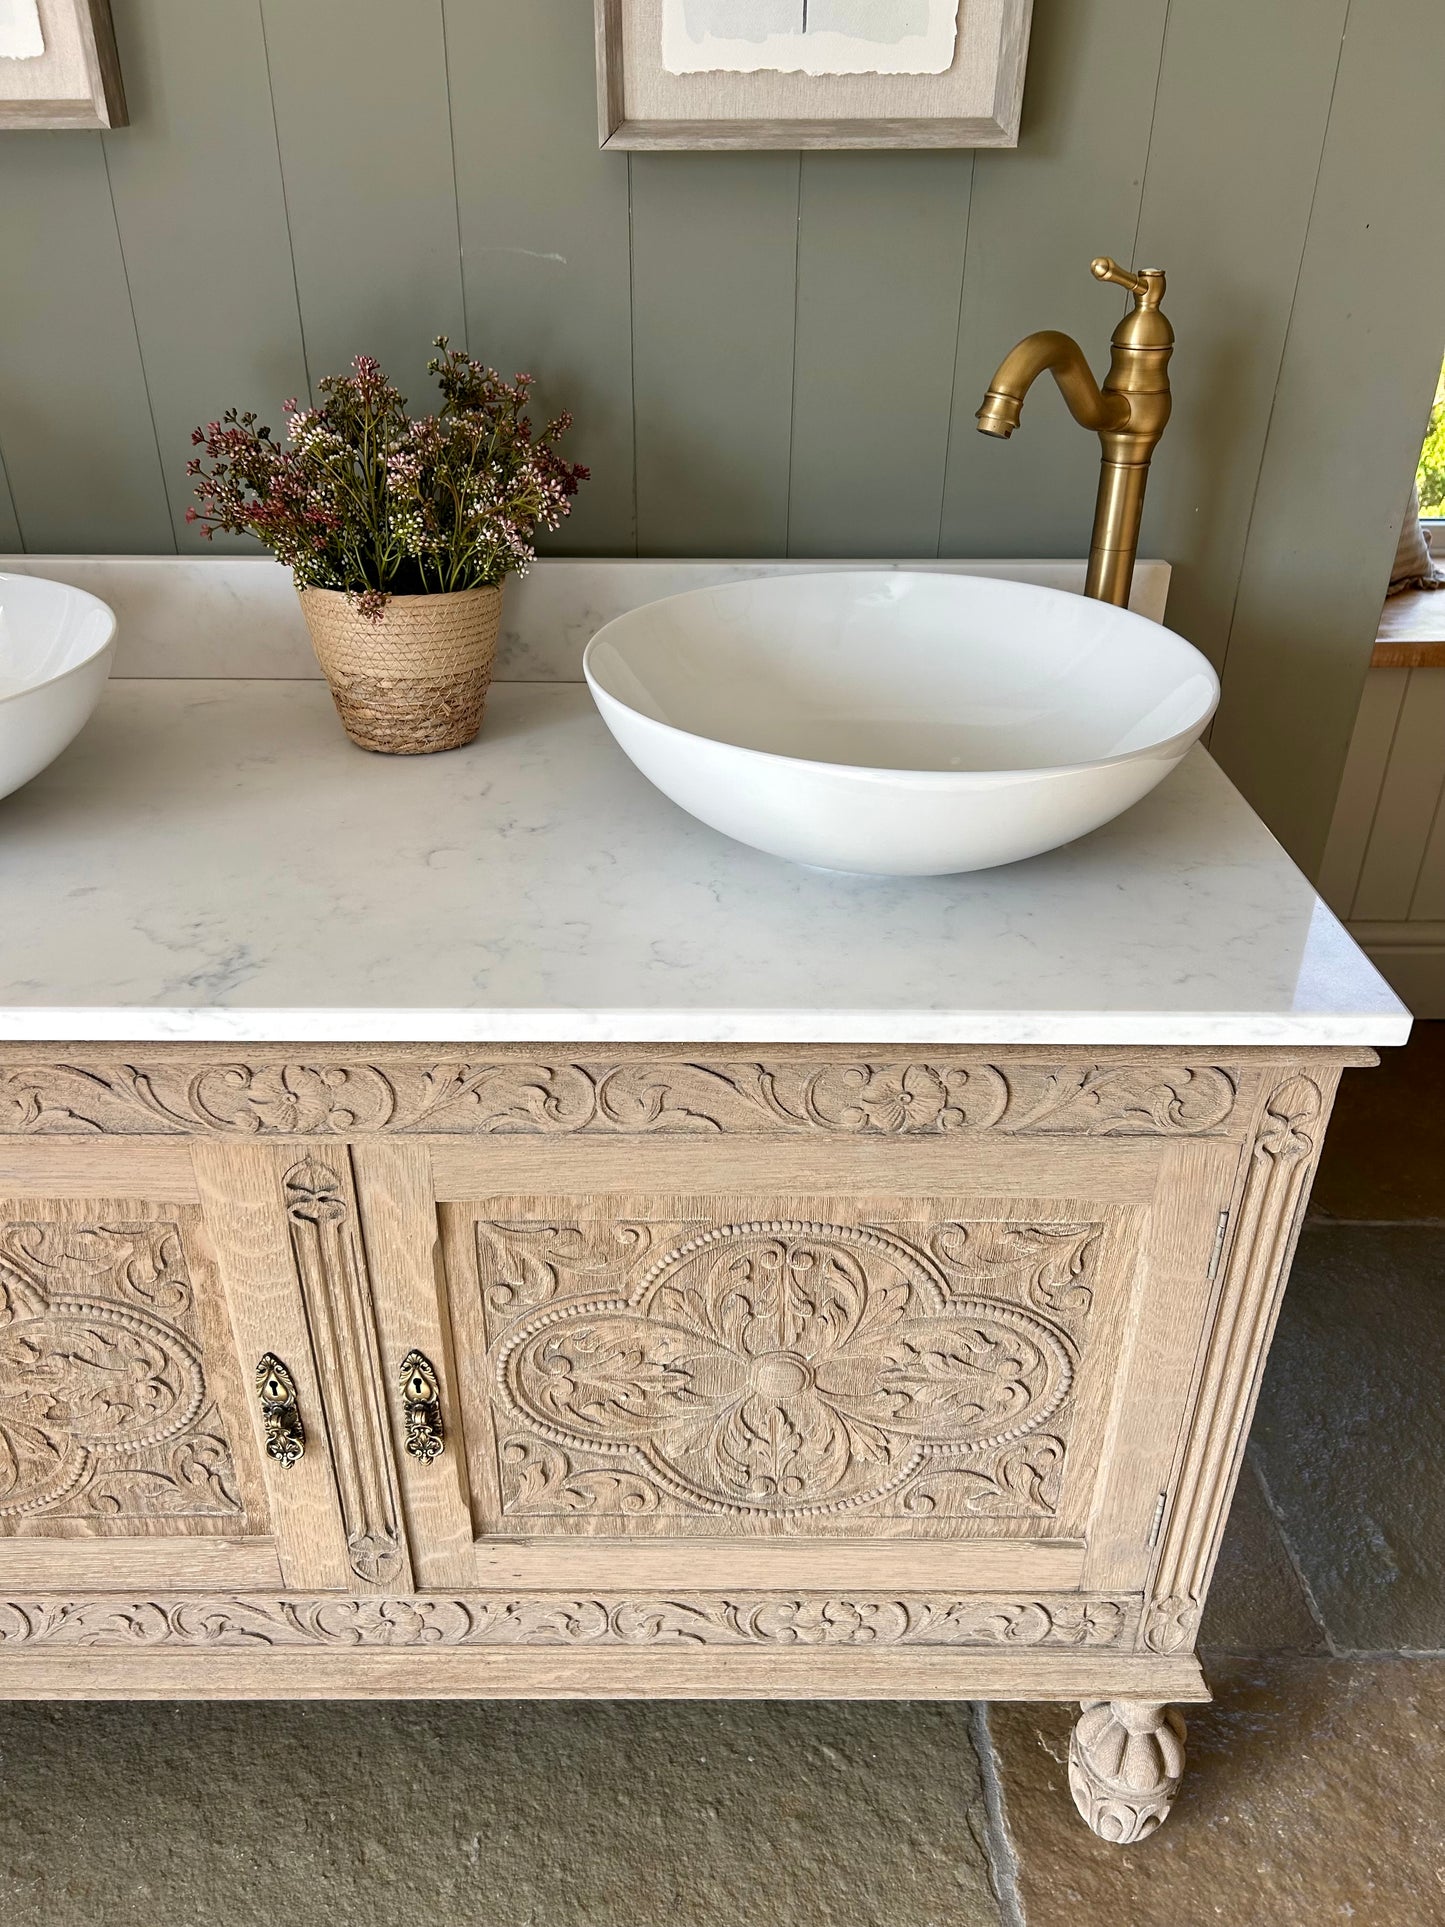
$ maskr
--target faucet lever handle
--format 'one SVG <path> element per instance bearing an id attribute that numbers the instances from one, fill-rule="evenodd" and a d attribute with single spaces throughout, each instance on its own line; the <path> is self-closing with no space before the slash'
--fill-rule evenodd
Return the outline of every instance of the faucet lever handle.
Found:
<path id="1" fill-rule="evenodd" d="M 1127 289 L 1139 304 L 1146 306 L 1157 306 L 1164 290 L 1164 276 L 1160 270 L 1148 269 L 1135 272 L 1124 268 L 1110 257 L 1104 256 L 1091 261 L 1091 272 L 1098 280 L 1115 284 Z"/>
<path id="2" fill-rule="evenodd" d="M 1119 285 L 1127 289 L 1137 298 L 1142 298 L 1148 289 L 1148 282 L 1144 276 L 1125 269 L 1109 256 L 1093 258 L 1090 265 L 1092 274 L 1098 280 Z"/>

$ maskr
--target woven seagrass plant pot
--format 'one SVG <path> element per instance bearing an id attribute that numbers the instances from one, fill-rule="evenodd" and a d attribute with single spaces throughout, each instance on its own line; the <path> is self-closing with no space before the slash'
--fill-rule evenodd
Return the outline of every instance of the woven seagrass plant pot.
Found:
<path id="1" fill-rule="evenodd" d="M 338 714 L 352 742 L 365 749 L 386 754 L 421 754 L 453 749 L 473 741 L 480 729 L 497 647 L 503 590 L 497 585 L 444 594 L 391 596 L 378 622 L 370 621 L 342 591 L 314 588 L 300 590 L 300 600 L 318 659 L 328 680 Z"/>

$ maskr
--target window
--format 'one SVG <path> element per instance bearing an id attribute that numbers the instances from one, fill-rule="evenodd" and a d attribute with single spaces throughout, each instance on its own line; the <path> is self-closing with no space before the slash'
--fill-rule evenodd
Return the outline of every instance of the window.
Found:
<path id="1" fill-rule="evenodd" d="M 1438 555 L 1445 550 L 1445 365 L 1442 366 L 1418 470 L 1418 483 L 1421 517 L 1427 524 L 1432 547 Z"/>

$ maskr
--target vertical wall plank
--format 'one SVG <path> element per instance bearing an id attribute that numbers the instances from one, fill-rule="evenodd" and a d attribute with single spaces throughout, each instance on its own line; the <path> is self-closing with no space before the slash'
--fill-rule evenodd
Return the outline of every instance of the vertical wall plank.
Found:
<path id="1" fill-rule="evenodd" d="M 475 0 L 446 0 L 446 29 L 470 350 L 508 374 L 525 369 L 538 375 L 538 413 L 569 409 L 577 420 L 567 451 L 594 471 L 561 531 L 545 545 L 554 552 L 632 552 L 636 545 L 634 510 L 631 305 L 627 158 L 598 151 L 591 10 L 572 0 L 528 0 L 526 5 L 478 5 Z"/>
<path id="2" fill-rule="evenodd" d="M 0 136 L 0 295 L 0 435 L 14 507 L 30 553 L 86 551 L 165 552 L 175 548 L 99 134 L 23 131 Z"/>
<path id="3" fill-rule="evenodd" d="M 1351 917 L 1364 921 L 1394 921 L 1409 918 L 1445 778 L 1445 674 L 1432 668 L 1410 671 L 1363 863 Z"/>
<path id="4" fill-rule="evenodd" d="M 1224 655 L 1251 511 L 1329 113 L 1348 0 L 1317 0 L 1306 32 L 1293 8 L 1261 7 L 1256 0 L 1172 0 L 1141 215 L 1139 260 L 1170 270 L 1168 309 L 1180 343 L 1173 365 L 1174 414 L 1153 466 L 1142 546 L 1172 561 L 1169 620 L 1218 663 Z"/>
<path id="5" fill-rule="evenodd" d="M 789 532 L 789 553 L 801 556 L 934 555 L 944 476 L 973 158 L 971 154 L 862 154 L 806 154 L 802 162 Z"/>
<path id="6" fill-rule="evenodd" d="M 258 0 L 190 0 L 179 9 L 168 0 L 132 0 L 116 10 L 117 37 L 133 124 L 103 136 L 177 543 L 185 550 L 208 546 L 183 517 L 193 498 L 184 466 L 191 455 L 190 432 L 231 405 L 254 408 L 279 432 L 283 398 L 305 391 L 305 373 Z M 252 547 L 245 539 L 216 538 L 216 547 Z"/>
<path id="7" fill-rule="evenodd" d="M 1445 923 L 1445 787 L 1436 802 L 1426 847 L 1409 913 L 1412 919 L 1433 920 Z M 1417 673 L 1439 675 L 1439 671 Z"/>
<path id="8" fill-rule="evenodd" d="M 1023 426 L 1007 444 L 977 435 L 974 417 L 995 367 L 1018 338 L 1039 328 L 1059 328 L 1075 334 L 1100 375 L 1107 367 L 1107 340 L 1121 312 L 1116 290 L 1101 288 L 1088 273 L 1091 257 L 1107 253 L 1125 259 L 1133 251 L 1168 0 L 1036 0 L 1020 147 L 977 155 L 968 241 L 941 551 L 945 555 L 1062 556 L 1086 553 L 1098 472 L 1098 442 L 1072 421 L 1047 377 L 1025 411 Z"/>
<path id="9" fill-rule="evenodd" d="M 425 369 L 434 336 L 444 332 L 461 344 L 464 324 L 441 0 L 410 0 L 404 11 L 385 0 L 261 0 L 271 83 L 310 380 L 344 370 L 359 352 L 375 356 L 417 409 L 432 405 Z"/>
<path id="10" fill-rule="evenodd" d="M 1445 115 L 1439 111 L 1438 8 L 1432 0 L 1352 0 L 1315 200 L 1261 471 L 1224 672 L 1224 696 L 1212 740 L 1216 755 L 1298 861 L 1312 870 L 1322 850 L 1369 659 L 1410 475 L 1438 370 L 1445 303 L 1445 249 L 1420 244 L 1433 219 L 1434 185 L 1445 172 Z"/>
<path id="11" fill-rule="evenodd" d="M 22 539 L 3 462 L 3 454 L 0 454 L 0 554 L 18 554 L 22 548 Z"/>
<path id="12" fill-rule="evenodd" d="M 780 555 L 786 549 L 799 181 L 799 157 L 790 153 L 635 155 L 632 162 L 634 329 L 639 550 L 647 554 Z"/>
<path id="13" fill-rule="evenodd" d="M 1318 880 L 1319 892 L 1342 919 L 1350 917 L 1410 675 L 1407 669 L 1373 669 L 1367 679 Z"/>

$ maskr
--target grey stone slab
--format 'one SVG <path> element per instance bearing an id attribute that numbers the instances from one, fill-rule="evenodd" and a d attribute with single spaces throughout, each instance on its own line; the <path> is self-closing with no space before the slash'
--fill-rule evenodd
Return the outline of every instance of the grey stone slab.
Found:
<path id="1" fill-rule="evenodd" d="M 84 1705 L 0 1706 L 0 1917 L 7 1927 L 363 1927 L 817 1927 L 1000 1927 L 982 1846 L 985 1804 L 965 1706 L 420 1704 L 325 1706 Z"/>
<path id="2" fill-rule="evenodd" d="M 1303 1234 L 1254 1425 L 1253 1448 L 1263 1479 L 1332 1642 L 1340 1649 L 1445 1651 L 1445 1266 L 1445 1228 L 1313 1224 Z"/>
<path id="3" fill-rule="evenodd" d="M 1121 1848 L 1093 1838 L 1073 1812 L 1064 1771 L 1073 1709 L 1048 1705 L 991 1708 L 1006 1814 L 1018 1860 L 1023 1917 L 1029 1927 L 1305 1927 L 1352 1923 L 1359 1927 L 1436 1927 L 1445 1917 L 1445 1665 L 1430 1661 L 1347 1664 L 1318 1660 L 1229 1661 L 1209 1669 L 1216 1702 L 1187 1709 L 1188 1763 L 1176 1809 L 1160 1832 L 1137 1847 Z"/>
<path id="4" fill-rule="evenodd" d="M 1207 1651 L 1260 1655 L 1278 1653 L 1324 1653 L 1327 1646 L 1251 1465 L 1246 1462 L 1239 1481 L 1200 1632 L 1199 1644 Z"/>

